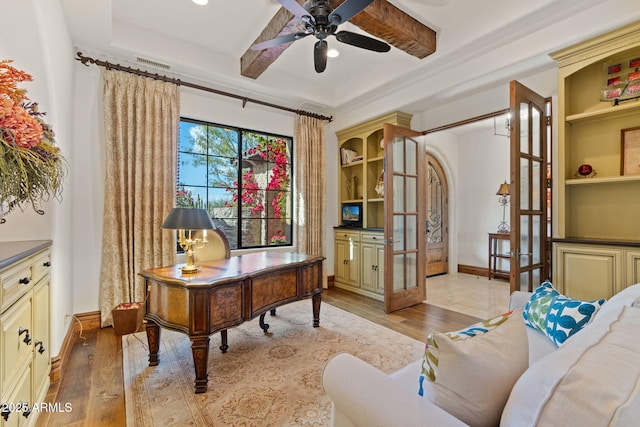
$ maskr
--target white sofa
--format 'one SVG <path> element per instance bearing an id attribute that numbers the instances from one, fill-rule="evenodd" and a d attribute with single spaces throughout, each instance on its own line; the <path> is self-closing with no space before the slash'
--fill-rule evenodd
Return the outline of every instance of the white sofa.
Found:
<path id="1" fill-rule="evenodd" d="M 505 427 L 538 426 L 640 426 L 640 284 L 636 284 L 615 295 L 601 307 L 592 321 L 558 349 L 544 334 L 526 326 L 529 348 L 529 366 L 514 385 L 502 413 L 500 425 Z M 322 377 L 324 390 L 332 401 L 332 427 L 372 427 L 463 426 L 467 425 L 417 393 L 422 360 L 418 360 L 394 373 L 388 375 L 350 354 L 342 353 L 327 362 Z M 511 299 L 511 309 L 524 307 L 531 294 L 524 292 L 515 292 Z"/>

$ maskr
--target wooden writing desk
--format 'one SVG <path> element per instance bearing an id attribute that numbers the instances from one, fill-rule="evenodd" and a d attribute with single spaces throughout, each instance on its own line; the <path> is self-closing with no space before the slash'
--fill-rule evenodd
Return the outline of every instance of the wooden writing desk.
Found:
<path id="1" fill-rule="evenodd" d="M 197 274 L 183 275 L 179 265 L 149 269 L 140 273 L 145 279 L 148 294 L 146 304 L 146 330 L 149 348 L 149 366 L 156 366 L 159 362 L 160 326 L 187 334 L 191 339 L 195 373 L 195 393 L 206 392 L 208 379 L 207 366 L 210 335 L 221 330 L 222 341 L 221 350 L 225 353 L 228 347 L 226 330 L 261 315 L 260 325 L 266 333 L 269 326 L 263 323 L 264 314 L 282 305 L 306 298 L 312 298 L 313 327 L 318 327 L 322 287 L 322 258 L 293 252 L 259 252 L 216 261 L 200 263 L 200 268 Z"/>

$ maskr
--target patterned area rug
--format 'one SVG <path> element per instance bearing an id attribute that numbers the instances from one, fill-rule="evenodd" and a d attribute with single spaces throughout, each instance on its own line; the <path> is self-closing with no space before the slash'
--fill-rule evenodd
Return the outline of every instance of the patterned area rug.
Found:
<path id="1" fill-rule="evenodd" d="M 127 426 L 233 426 L 237 427 L 328 426 L 330 419 L 330 401 L 321 388 L 321 373 L 325 362 L 339 352 L 349 352 L 388 373 L 420 358 L 424 350 L 424 344 L 325 303 L 321 305 L 320 328 L 312 328 L 311 300 L 304 300 L 277 308 L 276 317 L 267 316 L 265 321 L 270 324 L 269 334 L 263 334 L 256 318 L 228 331 L 229 349 L 225 355 L 219 351 L 220 338 L 218 333 L 211 337 L 208 368 L 208 392 L 200 394 L 194 394 L 194 374 L 190 340 L 183 334 L 166 330 L 161 330 L 160 363 L 155 367 L 148 367 L 145 332 L 123 336 L 123 350 Z M 416 384 L 420 375 L 416 371 Z"/>

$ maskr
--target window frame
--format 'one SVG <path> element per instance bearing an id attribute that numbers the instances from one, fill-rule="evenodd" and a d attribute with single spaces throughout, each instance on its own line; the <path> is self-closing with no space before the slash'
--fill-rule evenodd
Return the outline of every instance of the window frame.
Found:
<path id="1" fill-rule="evenodd" d="M 207 166 L 206 186 L 186 183 L 180 183 L 180 161 L 181 153 L 188 154 L 196 153 L 181 150 L 181 130 L 183 123 L 216 128 L 234 132 L 237 136 L 236 174 L 235 178 L 238 184 L 238 193 L 242 193 L 243 160 L 247 159 L 243 150 L 243 144 L 245 140 L 245 134 L 252 134 L 272 140 L 282 140 L 286 141 L 289 154 L 286 166 L 289 172 L 287 190 L 283 190 L 288 196 L 287 208 L 289 216 L 284 218 L 286 229 L 283 234 L 290 236 L 285 243 L 271 243 L 268 236 L 264 236 L 266 245 L 255 245 L 245 244 L 243 237 L 243 222 L 251 220 L 243 215 L 243 206 L 242 197 L 238 197 L 236 205 L 236 246 L 231 250 L 269 249 L 294 246 L 294 215 L 295 211 L 294 188 L 295 179 L 294 162 L 294 141 L 293 136 L 284 135 L 276 133 L 222 124 L 184 116 L 180 116 L 179 132 L 176 153 L 177 160 L 176 167 L 176 195 L 181 189 L 189 187 L 205 189 L 206 195 L 205 208 L 209 207 L 211 190 L 218 187 L 211 186 L 209 171 Z M 264 216 L 259 217 L 261 221 L 267 221 L 271 219 L 277 219 L 272 216 L 271 209 L 266 202 L 265 205 Z M 273 191 L 265 188 L 260 190 L 264 195 L 264 202 L 269 199 L 268 194 Z M 207 144 L 206 159 L 208 165 L 209 156 L 216 157 L 209 150 L 209 144 Z M 226 218 L 219 218 L 212 216 L 213 220 L 223 220 Z M 269 176 L 274 168 L 269 168 L 267 172 Z M 275 164 L 268 160 L 264 161 Z M 260 239 L 264 238 L 261 233 Z"/>

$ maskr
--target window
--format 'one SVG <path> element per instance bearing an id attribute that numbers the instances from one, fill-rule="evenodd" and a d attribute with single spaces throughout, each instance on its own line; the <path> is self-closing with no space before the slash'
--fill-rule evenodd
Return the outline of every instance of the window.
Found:
<path id="1" fill-rule="evenodd" d="M 207 208 L 215 225 L 223 231 L 229 241 L 231 249 L 270 247 L 291 244 L 293 203 L 292 196 L 292 138 L 288 137 L 181 118 L 178 153 L 177 190 L 176 207 Z"/>

